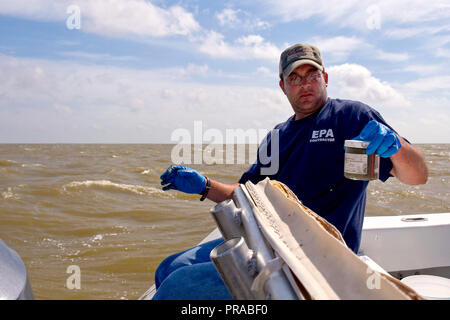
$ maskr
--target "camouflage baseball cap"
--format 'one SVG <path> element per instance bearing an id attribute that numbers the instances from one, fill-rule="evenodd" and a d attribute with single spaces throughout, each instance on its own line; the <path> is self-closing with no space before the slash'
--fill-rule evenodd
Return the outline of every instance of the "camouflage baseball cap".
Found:
<path id="1" fill-rule="evenodd" d="M 324 67 L 321 55 L 319 50 L 314 46 L 299 43 L 292 46 L 283 51 L 280 58 L 279 73 L 281 78 L 287 77 L 291 72 L 301 65 L 308 64 L 313 66 L 322 71 L 324 71 Z"/>

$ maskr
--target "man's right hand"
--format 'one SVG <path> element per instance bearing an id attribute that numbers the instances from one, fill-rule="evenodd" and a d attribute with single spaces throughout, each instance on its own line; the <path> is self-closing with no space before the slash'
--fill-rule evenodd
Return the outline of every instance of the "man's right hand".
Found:
<path id="1" fill-rule="evenodd" d="M 356 137 L 352 140 L 360 140 L 370 142 L 369 146 L 367 147 L 366 152 L 369 155 L 375 152 L 384 158 L 390 157 L 398 152 L 401 147 L 401 143 L 396 133 L 381 123 L 374 120 L 370 120 L 366 125 L 361 132 L 359 136 Z"/>
<path id="2" fill-rule="evenodd" d="M 206 184 L 206 178 L 195 170 L 181 165 L 172 165 L 160 176 L 161 180 L 162 190 L 166 191 L 172 189 L 187 193 L 194 194 L 200 194 L 204 191 Z"/>

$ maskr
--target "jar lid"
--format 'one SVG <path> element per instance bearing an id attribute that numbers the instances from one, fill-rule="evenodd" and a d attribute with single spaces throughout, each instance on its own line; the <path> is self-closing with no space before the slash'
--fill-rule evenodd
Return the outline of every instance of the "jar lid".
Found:
<path id="1" fill-rule="evenodd" d="M 356 148 L 360 148 L 364 149 L 367 148 L 370 143 L 370 142 L 363 141 L 359 140 L 345 140 L 344 145 L 346 147 Z"/>

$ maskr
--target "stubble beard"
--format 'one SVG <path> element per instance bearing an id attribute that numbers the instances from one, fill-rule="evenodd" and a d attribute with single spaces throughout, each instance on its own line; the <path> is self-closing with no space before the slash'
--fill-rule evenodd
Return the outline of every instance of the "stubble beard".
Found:
<path id="1" fill-rule="evenodd" d="M 325 87 L 319 96 L 312 98 L 304 99 L 300 97 L 300 95 L 290 99 L 291 106 L 296 115 L 296 119 L 300 119 L 308 116 L 312 114 L 321 109 L 327 100 L 327 93 Z M 301 101 L 306 100 L 308 101 Z"/>

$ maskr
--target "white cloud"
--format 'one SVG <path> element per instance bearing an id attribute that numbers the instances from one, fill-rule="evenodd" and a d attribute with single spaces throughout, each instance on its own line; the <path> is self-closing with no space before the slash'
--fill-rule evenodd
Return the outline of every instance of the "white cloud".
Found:
<path id="1" fill-rule="evenodd" d="M 438 0 L 431 2 L 427 2 L 420 0 L 392 0 L 388 1 L 384 1 L 376 4 L 380 7 L 380 11 L 384 20 L 395 24 L 400 23 L 398 24 L 416 23 L 433 21 L 441 19 L 446 19 L 450 17 L 450 4 L 445 0 Z M 368 0 L 364 3 L 371 2 L 372 1 Z"/>
<path id="2" fill-rule="evenodd" d="M 377 50 L 376 53 L 376 55 L 374 56 L 376 59 L 390 62 L 401 62 L 409 60 L 410 57 L 408 53 L 398 53 L 386 52 L 382 50 Z"/>
<path id="3" fill-rule="evenodd" d="M 50 0 L 17 0 L 0 2 L 0 13 L 13 16 L 36 20 L 51 21 L 60 21 L 65 24 L 66 19 L 71 15 L 67 11 L 68 6 L 76 4 L 80 9 L 81 19 L 81 31 L 114 37 L 120 37 L 132 35 L 141 36 L 160 37 L 174 35 L 189 35 L 199 30 L 200 26 L 191 13 L 179 6 L 174 6 L 164 9 L 144 0 L 61 0 L 57 2 Z"/>
<path id="4" fill-rule="evenodd" d="M 448 59 L 450 59 L 450 50 L 448 49 L 438 48 L 440 49 L 437 49 L 436 53 L 435 53 L 437 57 L 442 57 Z"/>
<path id="5" fill-rule="evenodd" d="M 398 71 L 401 72 L 412 72 L 417 73 L 417 74 L 422 76 L 427 75 L 432 75 L 440 72 L 446 68 L 444 66 L 440 64 L 436 65 L 428 64 L 423 64 L 421 65 L 409 65 Z"/>
<path id="6" fill-rule="evenodd" d="M 329 62 L 339 62 L 347 59 L 350 54 L 354 51 L 365 47 L 366 45 L 362 39 L 355 37 L 338 36 L 336 37 L 328 38 L 314 37 L 307 42 L 318 47 L 322 54 L 324 59 L 324 63 Z"/>
<path id="7" fill-rule="evenodd" d="M 438 34 L 442 32 L 446 32 L 450 31 L 450 25 L 449 24 L 445 25 L 435 26 L 430 26 L 410 27 L 412 26 L 404 27 L 397 27 L 389 29 L 384 33 L 390 38 L 397 39 L 401 39 L 414 37 L 420 35 L 434 35 Z"/>
<path id="8" fill-rule="evenodd" d="M 447 125 L 450 123 L 450 116 L 447 109 L 450 104 L 450 99 L 442 98 L 415 98 L 411 106 L 397 113 L 390 113 L 391 123 L 402 136 L 406 137 L 411 143 L 450 143 L 450 126 Z"/>
<path id="9" fill-rule="evenodd" d="M 201 65 L 201 66 L 193 64 L 188 64 L 188 65 L 184 70 L 185 73 L 189 75 L 201 75 L 206 76 L 208 71 L 209 71 L 209 67 L 206 65 Z"/>
<path id="10" fill-rule="evenodd" d="M 221 34 L 214 31 L 209 31 L 200 44 L 199 51 L 210 55 L 214 57 L 225 58 L 232 57 L 236 56 L 234 48 L 233 48 L 224 41 L 224 36 Z"/>
<path id="11" fill-rule="evenodd" d="M 136 60 L 136 57 L 128 56 L 119 56 L 108 54 L 91 53 L 87 52 L 79 51 L 63 51 L 65 52 L 60 52 L 60 55 L 66 57 L 73 58 L 77 58 L 95 61 L 103 61 L 101 62 L 110 61 L 132 61 Z"/>
<path id="12" fill-rule="evenodd" d="M 202 120 L 209 127 L 225 130 L 227 128 L 260 128 L 269 129 L 289 116 L 291 109 L 279 88 L 271 89 L 258 87 L 199 84 L 185 77 L 190 74 L 207 74 L 209 69 L 206 65 L 188 65 L 177 70 L 185 72 L 185 76 L 173 77 L 174 69 L 164 69 L 149 71 L 143 71 L 105 66 L 87 66 L 64 62 L 52 62 L 44 60 L 17 58 L 0 55 L 0 69 L 5 71 L 0 74 L 0 133 L 1 141 L 18 142 L 169 142 L 172 131 L 178 127 L 190 129 L 195 120 Z"/>
<path id="13" fill-rule="evenodd" d="M 324 16 L 327 21 L 332 21 L 344 16 L 348 12 L 350 8 L 354 7 L 359 2 L 356 0 L 352 0 L 337 2 L 332 2 L 325 0 L 321 0 L 291 1 L 262 0 L 262 5 L 269 14 L 279 16 L 285 21 L 304 20 L 316 15 Z"/>
<path id="14" fill-rule="evenodd" d="M 81 20 L 81 31 L 104 36 L 129 38 L 136 37 L 163 37 L 177 35 L 186 36 L 188 41 L 197 45 L 200 51 L 216 58 L 224 58 L 248 60 L 253 59 L 264 59 L 277 60 L 281 50 L 258 35 L 252 35 L 244 36 L 231 43 L 226 42 L 223 35 L 215 31 L 207 31 L 202 28 L 191 13 L 179 6 L 173 6 L 166 8 L 159 7 L 146 0 L 78 0 L 74 2 L 70 0 L 62 0 L 56 3 L 49 0 L 18 0 L 11 2 L 0 2 L 0 13 L 13 16 L 36 20 L 53 21 L 60 21 L 64 24 L 69 15 L 67 8 L 74 4 L 80 8 Z M 259 19 L 251 19 L 247 13 L 241 10 L 225 9 L 216 16 L 222 25 L 234 25 L 238 28 L 251 29 L 263 29 L 269 25 Z M 102 59 L 101 55 L 77 51 L 62 52 L 63 55 L 87 59 Z M 114 59 L 122 61 L 132 59 L 132 57 L 124 57 L 116 58 L 105 54 L 103 58 L 110 60 Z"/>
<path id="15" fill-rule="evenodd" d="M 258 67 L 255 73 L 258 76 L 267 77 L 271 77 L 275 79 L 278 79 L 278 74 L 277 72 L 273 72 L 266 67 L 262 66 L 261 66 L 259 67 Z"/>
<path id="16" fill-rule="evenodd" d="M 234 10 L 236 9 L 226 8 L 220 12 L 215 15 L 219 23 L 222 27 L 226 27 L 231 29 L 250 30 L 266 29 L 270 27 L 269 23 L 258 18 L 253 18 L 250 13 L 247 12 L 240 9 Z"/>
<path id="17" fill-rule="evenodd" d="M 293 113 L 286 98 L 275 84 L 271 88 L 244 86 L 201 84 L 189 80 L 188 75 L 207 75 L 214 74 L 207 65 L 187 65 L 183 68 L 147 71 L 105 66 L 86 66 L 65 62 L 52 62 L 44 60 L 17 58 L 0 55 L 0 83 L 0 136 L 2 142 L 160 142 L 170 142 L 171 133 L 177 128 L 186 128 L 192 132 L 194 121 L 202 120 L 206 128 L 218 128 L 224 133 L 227 128 L 239 128 L 270 129 L 276 124 L 285 120 Z M 397 88 L 374 77 L 368 69 L 362 66 L 345 64 L 330 67 L 330 97 L 359 100 L 374 107 L 403 135 L 414 142 L 448 142 L 449 132 L 447 107 L 450 103 L 450 98 L 425 98 L 416 89 Z M 414 97 L 408 96 L 409 100 L 404 99 L 404 90 L 417 91 Z M 173 70 L 185 72 L 185 77 L 173 78 Z M 259 72 L 270 72 L 264 66 Z"/>
<path id="18" fill-rule="evenodd" d="M 68 114 L 72 114 L 73 112 L 72 108 L 69 107 L 69 106 L 58 104 L 59 103 L 54 103 L 53 105 L 53 109 L 57 112 L 65 113 Z"/>
<path id="19" fill-rule="evenodd" d="M 396 107 L 406 107 L 412 104 L 399 92 L 389 84 L 374 77 L 368 69 L 363 66 L 354 64 L 342 64 L 344 65 L 333 66 L 328 69 L 330 91 L 337 97 L 346 99 L 359 100 L 366 103 L 371 104 Z"/>
<path id="20" fill-rule="evenodd" d="M 66 12 L 69 5 L 74 3 L 68 1 L 60 0 L 62 1 L 40 0 L 17 0 L 13 1 L 0 1 L 0 13 L 3 14 L 18 17 L 36 20 L 51 21 L 59 20 L 63 21 L 69 16 Z"/>
<path id="21" fill-rule="evenodd" d="M 189 79 L 197 77 L 206 77 L 210 76 L 210 69 L 208 65 L 204 64 L 200 65 L 190 63 L 184 67 L 180 67 L 166 68 L 158 70 L 154 70 L 154 73 L 165 73 L 164 78 L 177 81 L 186 81 Z"/>
<path id="22" fill-rule="evenodd" d="M 355 0 L 339 1 L 317 0 L 291 1 L 259 0 L 259 6 L 264 7 L 265 11 L 272 15 L 277 16 L 286 21 L 304 20 L 314 17 L 322 18 L 324 23 L 330 23 L 338 25 L 342 27 L 352 27 L 361 30 L 368 30 L 368 21 L 374 18 L 380 20 L 380 29 L 385 29 L 406 24 L 419 23 L 440 20 L 444 21 L 450 19 L 450 5 L 447 0 L 437 0 L 432 2 L 420 0 L 387 0 L 374 2 L 370 0 Z M 368 10 L 368 8 L 375 8 L 378 10 Z"/>
<path id="23" fill-rule="evenodd" d="M 405 88 L 414 90 L 415 91 L 425 91 L 440 90 L 444 90 L 448 93 L 450 89 L 450 76 L 436 76 L 432 77 L 428 77 L 422 78 L 409 82 L 404 85 Z"/>
<path id="24" fill-rule="evenodd" d="M 236 24 L 241 22 L 237 16 L 238 10 L 235 10 L 227 8 L 222 11 L 216 14 L 216 17 L 219 21 L 220 25 L 224 26 L 225 25 L 231 25 Z"/>
<path id="25" fill-rule="evenodd" d="M 102 0 L 90 0 L 83 3 L 81 7 L 82 13 L 85 21 L 84 26 L 88 31 L 109 36 L 121 36 L 129 34 L 141 36 L 152 36 L 159 37 L 173 35 L 188 35 L 200 29 L 199 25 L 191 13 L 179 6 L 173 6 L 167 9 L 160 8 L 147 1 L 139 0 L 110 0 L 106 1 Z"/>
<path id="26" fill-rule="evenodd" d="M 260 59 L 276 61 L 278 60 L 282 50 L 273 44 L 267 41 L 259 35 L 250 35 L 238 38 L 233 44 L 226 43 L 223 35 L 214 31 L 209 31 L 201 41 L 199 48 L 200 51 L 209 55 L 215 58 L 226 58 L 240 60 Z"/>

